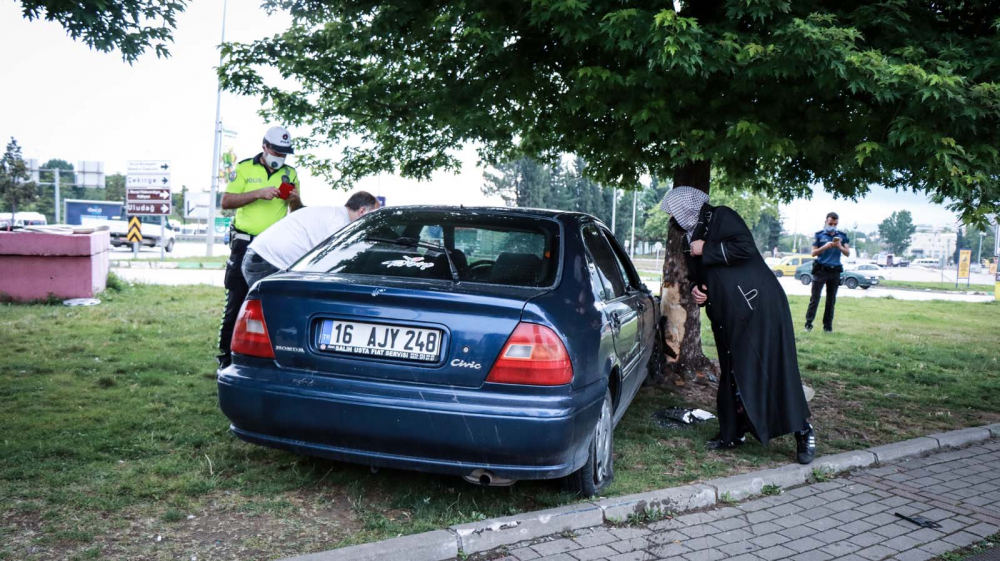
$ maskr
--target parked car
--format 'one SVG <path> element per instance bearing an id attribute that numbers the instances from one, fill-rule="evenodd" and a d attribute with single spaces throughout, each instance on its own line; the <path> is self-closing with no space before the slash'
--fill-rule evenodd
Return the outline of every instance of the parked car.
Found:
<path id="1" fill-rule="evenodd" d="M 141 245 L 151 247 L 158 247 L 162 244 L 166 252 L 172 252 L 175 245 L 176 235 L 170 223 L 166 223 L 165 227 L 161 226 L 160 217 L 156 216 L 140 216 L 140 231 L 142 235 Z M 127 238 L 129 221 L 124 217 L 118 217 L 105 222 L 110 228 L 111 245 L 115 247 L 132 247 Z"/>
<path id="2" fill-rule="evenodd" d="M 891 271 L 876 264 L 872 263 L 861 263 L 853 266 L 845 267 L 846 270 L 860 273 L 861 275 L 873 276 L 880 280 L 886 280 L 891 278 Z"/>
<path id="3" fill-rule="evenodd" d="M 646 289 L 622 247 L 602 222 L 586 214 L 506 208 L 396 207 L 375 211 L 333 235 L 288 269 L 256 283 L 242 307 L 232 340 L 233 364 L 218 373 L 219 402 L 234 434 L 247 442 L 365 465 L 458 475 L 478 485 L 510 485 L 516 480 L 564 478 L 571 488 L 587 497 L 598 493 L 613 479 L 613 432 L 650 371 L 660 368 L 661 345 L 659 300 Z"/>
<path id="4" fill-rule="evenodd" d="M 866 290 L 872 286 L 878 285 L 880 281 L 879 277 L 866 271 L 845 271 L 840 275 L 840 285 L 845 286 L 850 289 L 862 288 Z M 795 278 L 799 280 L 805 285 L 811 285 L 813 281 L 812 268 L 812 263 L 808 263 L 797 268 L 795 272 Z"/>
<path id="5" fill-rule="evenodd" d="M 771 266 L 771 269 L 777 277 L 790 276 L 795 275 L 798 267 L 804 264 L 810 264 L 816 259 L 809 255 L 792 255 L 782 259 L 779 264 Z"/>

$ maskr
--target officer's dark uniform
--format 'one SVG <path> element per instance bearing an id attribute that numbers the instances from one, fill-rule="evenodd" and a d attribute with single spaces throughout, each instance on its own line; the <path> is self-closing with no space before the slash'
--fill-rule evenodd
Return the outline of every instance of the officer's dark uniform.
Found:
<path id="1" fill-rule="evenodd" d="M 273 224 L 287 215 L 288 205 L 286 200 L 276 197 L 270 200 L 257 200 L 237 209 L 230 231 L 230 256 L 227 261 L 224 284 L 227 290 L 224 312 L 220 327 L 218 359 L 221 367 L 227 366 L 231 360 L 231 340 L 238 313 L 249 289 L 241 270 L 242 262 L 248 246 L 253 239 Z M 295 169 L 286 165 L 271 173 L 262 163 L 262 153 L 237 163 L 234 179 L 228 185 L 224 192 L 238 194 L 250 192 L 267 187 L 279 187 L 283 181 L 299 186 L 299 181 Z"/>
<path id="2" fill-rule="evenodd" d="M 823 319 L 824 330 L 832 331 L 834 315 L 834 309 L 842 271 L 841 258 L 842 254 L 839 248 L 831 247 L 817 256 L 817 258 L 813 263 L 813 276 L 811 297 L 806 316 L 806 328 L 811 328 L 816 315 L 820 297 L 824 286 L 826 287 L 826 301 Z M 813 247 L 818 248 L 832 241 L 834 237 L 839 237 L 842 244 L 848 244 L 850 240 L 846 234 L 838 230 L 829 232 L 824 229 L 816 232 Z"/>

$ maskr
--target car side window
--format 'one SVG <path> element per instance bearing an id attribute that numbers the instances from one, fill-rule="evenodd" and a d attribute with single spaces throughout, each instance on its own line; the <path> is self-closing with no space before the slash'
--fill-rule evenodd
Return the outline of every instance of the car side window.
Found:
<path id="1" fill-rule="evenodd" d="M 610 247 L 597 227 L 593 225 L 586 225 L 583 230 L 584 243 L 593 258 L 597 273 L 603 287 L 602 295 L 605 300 L 611 300 L 624 295 L 626 291 L 624 281 L 616 259 Z"/>
<path id="2" fill-rule="evenodd" d="M 793 265 L 798 265 L 799 263 L 799 259 L 795 258 L 797 259 L 793 259 L 791 263 Z"/>
<path id="3" fill-rule="evenodd" d="M 637 274 L 633 272 L 629 259 L 623 248 L 617 242 L 609 231 L 603 230 L 604 236 L 612 250 L 620 273 L 626 286 L 626 290 L 638 290 L 641 285 Z"/>

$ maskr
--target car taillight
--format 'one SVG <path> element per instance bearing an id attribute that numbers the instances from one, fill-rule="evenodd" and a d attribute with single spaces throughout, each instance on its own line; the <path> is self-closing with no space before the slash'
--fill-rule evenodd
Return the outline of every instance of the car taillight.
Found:
<path id="1" fill-rule="evenodd" d="M 565 347 L 556 333 L 544 326 L 528 323 L 519 323 L 509 338 L 487 377 L 487 382 L 511 384 L 538 385 L 550 386 L 566 384 L 572 382 L 573 372 L 572 365 Z"/>
<path id="2" fill-rule="evenodd" d="M 231 349 L 233 353 L 264 358 L 275 358 L 265 323 L 260 300 L 246 300 L 243 304 L 238 316 L 231 343 Z"/>

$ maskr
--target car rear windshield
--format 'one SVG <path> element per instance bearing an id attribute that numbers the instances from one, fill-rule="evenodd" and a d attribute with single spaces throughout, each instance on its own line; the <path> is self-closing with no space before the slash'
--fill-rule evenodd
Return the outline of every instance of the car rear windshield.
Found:
<path id="1" fill-rule="evenodd" d="M 460 281 L 529 287 L 547 287 L 554 284 L 559 268 L 560 229 L 558 223 L 548 218 L 477 211 L 424 211 L 401 209 L 384 209 L 366 216 L 333 235 L 292 266 L 292 271 L 453 281 L 455 273 Z"/>

